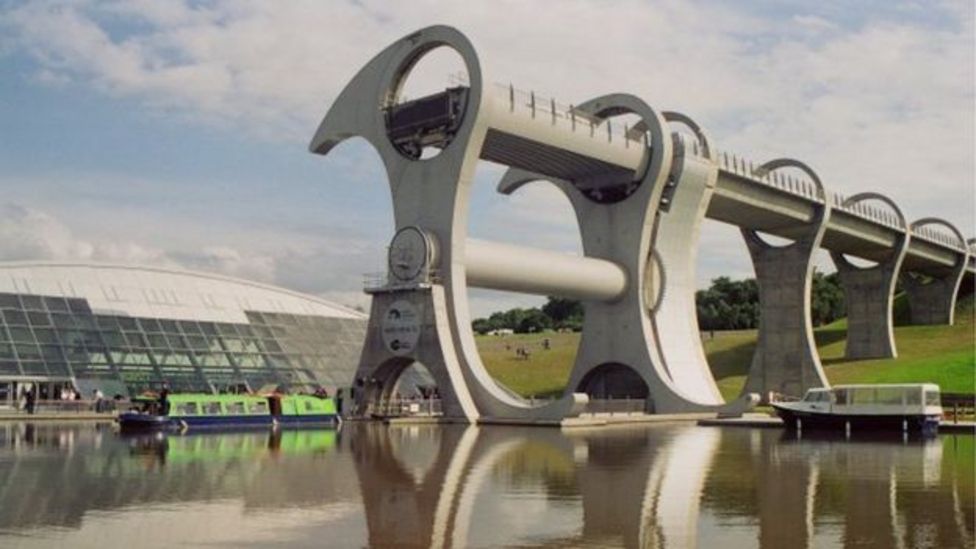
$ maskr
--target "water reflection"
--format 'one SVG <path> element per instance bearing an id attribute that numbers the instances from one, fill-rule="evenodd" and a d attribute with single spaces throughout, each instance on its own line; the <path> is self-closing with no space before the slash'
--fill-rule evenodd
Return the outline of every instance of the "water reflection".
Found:
<path id="1" fill-rule="evenodd" d="M 776 431 L 705 428 L 684 425 L 575 431 L 496 427 L 347 425 L 343 431 L 292 431 L 122 438 L 105 425 L 0 424 L 0 546 L 119 545 L 137 538 L 141 546 L 171 546 L 176 542 L 240 545 L 467 547 L 471 546 L 780 547 L 970 547 L 973 542 L 973 436 L 942 436 L 933 441 L 796 439 Z"/>

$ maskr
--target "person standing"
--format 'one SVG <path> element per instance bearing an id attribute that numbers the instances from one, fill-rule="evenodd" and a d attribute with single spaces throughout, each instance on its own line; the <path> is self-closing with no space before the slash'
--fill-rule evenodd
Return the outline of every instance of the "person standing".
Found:
<path id="1" fill-rule="evenodd" d="M 26 407 L 28 415 L 32 415 L 35 413 L 36 399 L 36 395 L 35 390 L 33 387 L 27 390 L 26 397 Z"/>
<path id="2" fill-rule="evenodd" d="M 96 413 L 101 412 L 103 407 L 103 400 L 104 396 L 100 389 L 96 389 L 93 394 L 94 401 L 95 399 L 94 409 Z"/>
<path id="3" fill-rule="evenodd" d="M 159 413 L 162 417 L 168 415 L 169 411 L 170 404 L 168 400 L 169 390 L 168 385 L 164 385 L 160 393 L 159 400 Z"/>

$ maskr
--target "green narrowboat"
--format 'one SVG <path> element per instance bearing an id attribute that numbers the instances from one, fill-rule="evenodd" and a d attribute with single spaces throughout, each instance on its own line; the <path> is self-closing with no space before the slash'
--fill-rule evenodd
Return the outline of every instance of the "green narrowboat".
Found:
<path id="1" fill-rule="evenodd" d="M 199 428 L 239 428 L 269 426 L 336 426 L 340 421 L 333 398 L 312 395 L 272 395 L 268 396 L 223 394 L 186 393 L 168 395 L 165 400 L 157 398 L 134 399 L 137 409 L 119 414 L 118 421 L 122 431 L 133 431 Z"/>

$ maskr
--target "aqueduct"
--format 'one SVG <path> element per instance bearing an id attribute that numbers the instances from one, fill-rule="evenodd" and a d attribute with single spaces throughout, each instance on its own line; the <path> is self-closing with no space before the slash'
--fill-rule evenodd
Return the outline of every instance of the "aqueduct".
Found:
<path id="1" fill-rule="evenodd" d="M 567 107 L 508 86 L 490 85 L 471 42 L 455 28 L 433 25 L 394 42 L 365 65 L 334 101 L 312 140 L 310 151 L 324 155 L 346 138 L 363 137 L 379 152 L 390 182 L 395 223 L 386 278 L 368 290 L 373 296 L 367 336 L 357 376 L 361 407 L 388 397 L 400 373 L 415 361 L 423 364 L 437 382 L 446 419 L 556 420 L 579 414 L 591 396 L 642 397 L 648 413 L 704 412 L 733 414 L 746 410 L 771 391 L 794 395 L 826 383 L 814 340 L 809 312 L 814 251 L 826 247 L 836 262 L 851 309 L 847 353 L 851 357 L 895 356 L 891 314 L 895 280 L 901 276 L 917 323 L 949 323 L 961 280 L 975 272 L 970 244 L 950 223 L 930 217 L 909 224 L 896 204 L 879 193 L 865 193 L 848 198 L 829 192 L 812 167 L 787 157 L 756 164 L 717 150 L 703 130 L 685 114 L 657 111 L 635 95 L 615 92 Z M 518 397 L 489 377 L 476 348 L 467 301 L 468 286 L 581 299 L 586 311 L 580 346 L 564 396 L 541 405 Z M 761 321 L 758 344 L 743 393 L 735 402 L 723 402 L 706 361 L 698 330 L 694 298 L 696 250 L 700 225 L 706 217 L 739 226 L 750 252 L 760 290 Z M 581 232 L 583 257 L 467 238 L 469 201 L 475 168 L 480 159 L 508 166 L 497 191 L 512 194 L 529 181 L 548 180 L 569 198 Z M 443 45 L 459 53 L 466 67 L 469 83 L 404 103 L 399 96 L 405 79 L 422 56 Z M 762 234 L 790 239 L 788 246 L 773 246 Z M 853 265 L 848 255 L 877 263 L 869 269 Z M 890 211 L 864 205 L 870 200 L 883 202 Z M 431 158 L 421 153 L 430 147 L 440 151 Z M 633 125 L 613 121 L 624 114 Z"/>

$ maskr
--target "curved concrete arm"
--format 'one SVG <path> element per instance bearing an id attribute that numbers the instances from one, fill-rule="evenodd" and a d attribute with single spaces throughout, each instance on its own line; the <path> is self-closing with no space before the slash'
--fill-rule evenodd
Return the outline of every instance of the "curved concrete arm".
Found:
<path id="1" fill-rule="evenodd" d="M 552 181 L 551 177 L 545 175 L 516 168 L 509 168 L 503 175 L 496 188 L 496 191 L 501 194 L 509 195 L 520 189 L 523 186 L 529 183 L 537 181 Z"/>
<path id="2" fill-rule="evenodd" d="M 445 46 L 455 50 L 463 60 L 468 74 L 470 94 L 464 115 L 466 119 L 463 125 L 470 128 L 474 116 L 481 107 L 483 75 L 480 63 L 473 45 L 464 34 L 452 27 L 441 25 L 434 25 L 412 33 L 395 42 L 371 59 L 338 95 L 320 124 L 309 145 L 310 152 L 324 155 L 341 142 L 352 137 L 362 137 L 370 141 L 384 159 L 393 154 L 397 154 L 385 133 L 384 108 L 395 102 L 410 71 L 425 54 L 438 47 Z"/>

